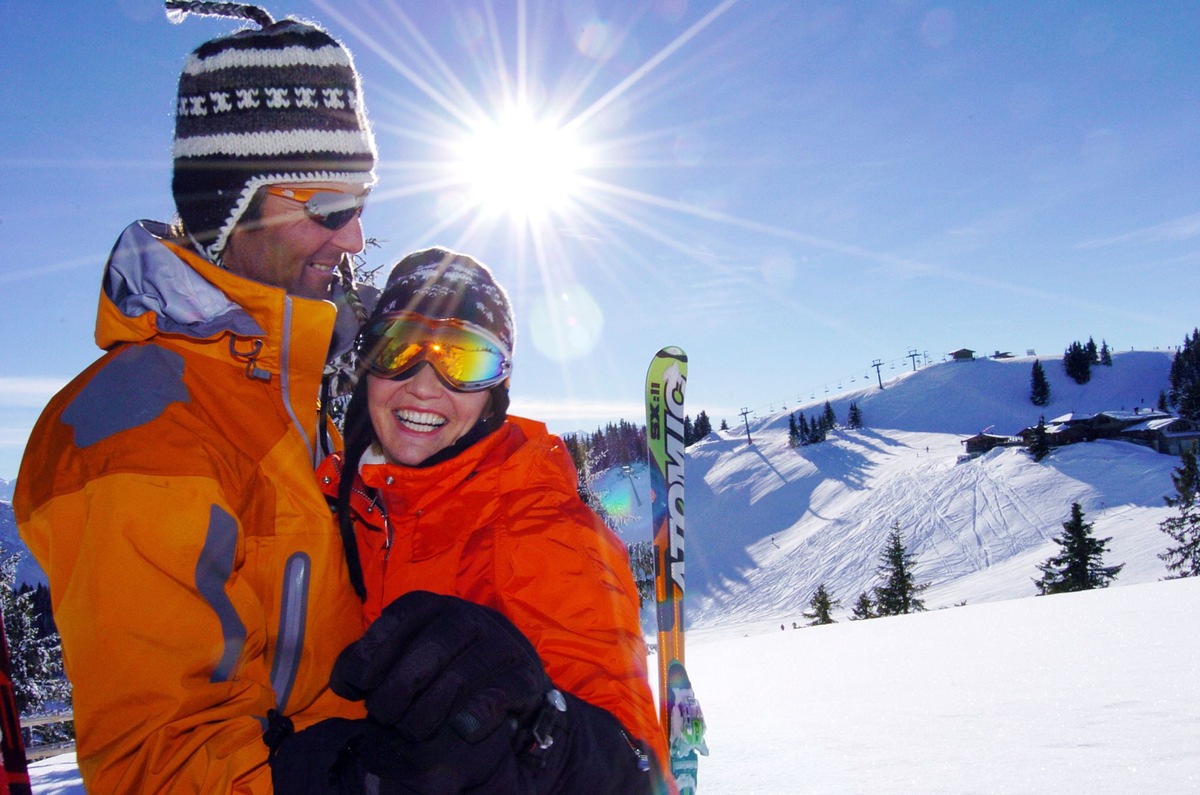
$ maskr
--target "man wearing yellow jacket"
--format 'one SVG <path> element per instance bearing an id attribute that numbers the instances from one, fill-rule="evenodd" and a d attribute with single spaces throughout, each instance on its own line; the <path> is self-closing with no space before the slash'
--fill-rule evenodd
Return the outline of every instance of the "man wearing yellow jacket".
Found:
<path id="1" fill-rule="evenodd" d="M 191 54 L 180 77 L 175 129 L 173 191 L 181 224 L 134 223 L 120 236 L 104 273 L 95 340 L 106 353 L 51 400 L 28 443 L 13 501 L 21 534 L 47 573 L 74 701 L 79 767 L 89 792 L 268 793 L 273 791 L 264 733 L 282 723 L 299 730 L 325 719 L 362 717 L 363 706 L 332 694 L 327 679 L 337 654 L 361 634 L 359 606 L 346 577 L 342 545 L 312 471 L 320 451 L 319 388 L 343 298 L 347 259 L 364 247 L 359 212 L 374 178 L 375 148 L 351 56 L 341 44 L 312 24 L 289 19 L 277 22 L 259 8 L 238 8 L 256 25 L 206 43 Z M 338 324 L 347 348 L 358 326 Z M 205 3 L 174 3 L 203 14 Z"/>

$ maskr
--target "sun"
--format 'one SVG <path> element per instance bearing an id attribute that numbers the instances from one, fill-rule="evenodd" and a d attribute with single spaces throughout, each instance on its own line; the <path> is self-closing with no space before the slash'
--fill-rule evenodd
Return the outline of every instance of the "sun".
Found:
<path id="1" fill-rule="evenodd" d="M 471 203 L 490 216 L 507 215 L 515 220 L 540 221 L 552 214 L 564 213 L 578 196 L 581 185 L 581 172 L 590 164 L 587 149 L 580 145 L 572 131 L 547 119 L 538 119 L 527 110 L 515 107 L 504 111 L 497 119 L 480 122 L 455 148 L 456 175 L 468 189 Z"/>

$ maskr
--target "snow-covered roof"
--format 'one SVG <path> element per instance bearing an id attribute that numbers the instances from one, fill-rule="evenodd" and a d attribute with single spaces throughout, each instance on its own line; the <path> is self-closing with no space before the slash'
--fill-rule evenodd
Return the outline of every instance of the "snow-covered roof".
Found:
<path id="1" fill-rule="evenodd" d="M 1133 425 L 1125 429 L 1125 433 L 1163 430 L 1168 428 L 1180 420 L 1180 418 L 1167 416 L 1151 419 Z"/>
<path id="2" fill-rule="evenodd" d="M 1143 420 L 1151 418 L 1172 418 L 1170 414 L 1153 409 L 1146 410 L 1136 410 L 1132 411 L 1122 410 L 1107 410 L 1100 412 L 1097 416 L 1102 416 L 1121 421 L 1132 421 Z"/>
<path id="3" fill-rule="evenodd" d="M 1096 416 L 1092 414 L 1078 414 L 1070 412 L 1047 421 L 1048 426 L 1052 424 L 1063 425 L 1073 422 L 1078 422 L 1088 420 Z"/>

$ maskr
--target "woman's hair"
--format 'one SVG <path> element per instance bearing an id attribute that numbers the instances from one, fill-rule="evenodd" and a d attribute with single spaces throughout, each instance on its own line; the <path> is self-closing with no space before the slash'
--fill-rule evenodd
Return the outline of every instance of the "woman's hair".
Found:
<path id="1" fill-rule="evenodd" d="M 366 594 L 364 581 L 351 513 L 350 499 L 359 465 L 365 451 L 374 442 L 374 433 L 371 422 L 367 398 L 367 377 L 361 373 L 344 415 L 343 434 L 345 445 L 336 503 L 337 518 L 345 552 L 351 584 L 361 601 L 365 601 Z"/>

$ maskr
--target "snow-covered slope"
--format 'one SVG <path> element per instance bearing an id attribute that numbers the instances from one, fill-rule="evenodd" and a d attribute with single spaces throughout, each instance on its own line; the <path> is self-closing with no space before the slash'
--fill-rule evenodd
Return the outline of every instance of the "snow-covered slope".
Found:
<path id="1" fill-rule="evenodd" d="M 1029 403 L 1032 357 L 932 365 L 860 391 L 834 396 L 829 401 L 843 422 L 851 400 L 858 404 L 867 428 L 835 431 L 825 443 L 797 449 L 787 447 L 787 411 L 751 423 L 752 446 L 744 433 L 722 432 L 688 449 L 686 554 L 690 620 L 697 627 L 763 621 L 798 622 L 816 586 L 823 582 L 847 613 L 858 594 L 876 584 L 875 569 L 887 533 L 896 522 L 917 559 L 918 580 L 930 586 L 924 597 L 929 608 L 1034 595 L 1035 566 L 1057 549 L 1049 539 L 1058 534 L 1073 502 L 1079 502 L 1099 537 L 1112 537 L 1107 563 L 1126 563 L 1117 585 L 1154 581 L 1166 574 L 1158 555 L 1166 546 L 1157 525 L 1168 513 L 1162 497 L 1173 492 L 1170 476 L 1179 461 L 1133 444 L 1106 441 L 1061 448 L 1038 464 L 1017 448 L 998 449 L 979 459 L 959 464 L 963 438 L 989 428 L 996 434 L 1012 434 L 1046 417 L 1153 406 L 1166 385 L 1172 355 L 1164 352 L 1130 352 L 1115 354 L 1113 367 L 1094 366 L 1092 382 L 1081 386 L 1064 376 L 1060 357 L 1041 358 L 1051 387 L 1051 403 L 1042 409 Z M 628 541 L 648 535 L 648 510 L 631 499 L 629 481 L 612 473 L 599 484 L 607 504 L 629 515 L 622 531 Z M 824 399 L 790 409 L 815 417 Z M 647 497 L 644 471 L 632 487 Z"/>

